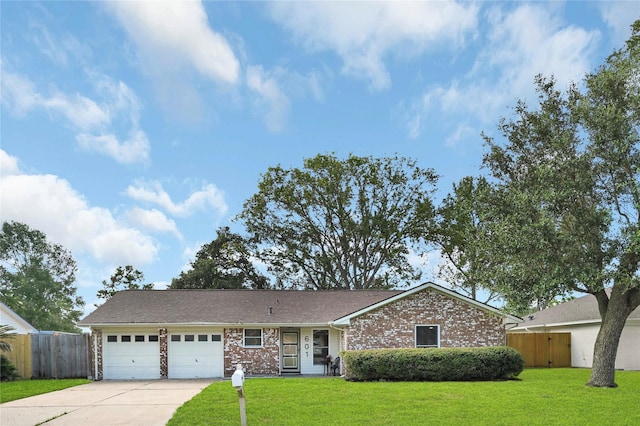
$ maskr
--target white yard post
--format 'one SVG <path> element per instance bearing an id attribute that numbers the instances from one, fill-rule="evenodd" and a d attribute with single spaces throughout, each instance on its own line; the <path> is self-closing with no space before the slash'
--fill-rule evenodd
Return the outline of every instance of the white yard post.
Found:
<path id="1" fill-rule="evenodd" d="M 241 426 L 247 426 L 246 415 L 246 409 L 245 402 L 243 384 L 244 386 L 244 373 L 241 364 L 238 364 L 235 371 L 232 376 L 232 384 L 236 389 L 238 393 L 239 399 L 240 410 Z"/>

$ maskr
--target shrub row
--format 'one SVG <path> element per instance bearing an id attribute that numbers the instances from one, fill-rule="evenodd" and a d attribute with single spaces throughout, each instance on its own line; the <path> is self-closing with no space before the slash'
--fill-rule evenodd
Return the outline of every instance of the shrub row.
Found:
<path id="1" fill-rule="evenodd" d="M 524 360 L 521 354 L 513 348 L 501 346 L 499 347 L 463 348 L 401 349 L 361 350 L 357 351 L 343 351 L 339 354 L 345 362 L 347 368 L 346 379 L 356 381 L 371 381 L 378 380 L 401 381 L 465 381 L 502 380 L 514 378 L 524 369 Z"/>

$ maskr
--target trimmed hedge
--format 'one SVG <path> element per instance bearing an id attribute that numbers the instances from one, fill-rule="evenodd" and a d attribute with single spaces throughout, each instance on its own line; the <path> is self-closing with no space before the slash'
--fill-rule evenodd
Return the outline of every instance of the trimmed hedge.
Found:
<path id="1" fill-rule="evenodd" d="M 345 362 L 347 368 L 346 379 L 354 381 L 373 381 L 377 380 L 400 381 L 471 381 L 504 380 L 514 378 L 524 370 L 524 360 L 521 354 L 508 346 L 475 348 L 391 349 L 349 351 L 343 351 L 339 354 Z"/>

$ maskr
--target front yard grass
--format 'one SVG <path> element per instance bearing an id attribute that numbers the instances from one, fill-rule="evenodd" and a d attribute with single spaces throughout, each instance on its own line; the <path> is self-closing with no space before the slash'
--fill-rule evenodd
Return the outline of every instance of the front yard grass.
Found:
<path id="1" fill-rule="evenodd" d="M 585 386 L 590 374 L 588 369 L 527 369 L 519 376 L 520 380 L 487 382 L 350 382 L 334 378 L 250 378 L 245 381 L 247 423 L 251 425 L 432 425 L 464 424 L 481 425 L 640 425 L 640 372 L 621 371 L 616 373 L 617 389 L 590 388 Z M 229 380 L 212 384 L 177 410 L 168 425 L 237 425 L 240 421 L 238 395 Z"/>
<path id="2" fill-rule="evenodd" d="M 7 402 L 28 397 L 50 392 L 67 388 L 83 384 L 90 383 L 90 380 L 84 379 L 63 379 L 41 380 L 20 380 L 8 382 L 0 382 L 0 403 Z"/>

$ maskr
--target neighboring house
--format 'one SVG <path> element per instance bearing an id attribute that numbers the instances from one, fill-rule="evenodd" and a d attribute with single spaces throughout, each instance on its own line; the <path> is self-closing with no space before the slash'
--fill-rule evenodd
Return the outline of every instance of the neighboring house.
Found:
<path id="1" fill-rule="evenodd" d="M 346 291 L 242 290 L 153 290 L 119 292 L 78 324 L 92 329 L 93 375 L 98 379 L 139 379 L 217 377 L 231 376 L 237 363 L 242 363 L 249 375 L 324 374 L 327 355 L 336 358 L 341 349 L 357 349 L 424 347 L 471 347 L 505 345 L 507 324 L 513 325 L 523 320 L 434 284 L 427 283 L 405 291 L 366 290 Z"/>
<path id="2" fill-rule="evenodd" d="M 14 334 L 37 334 L 38 330 L 16 313 L 4 303 L 0 301 L 0 325 L 9 325 L 15 329 Z"/>
<path id="3" fill-rule="evenodd" d="M 571 333 L 571 366 L 591 368 L 593 360 L 594 344 L 601 325 L 601 319 L 596 298 L 592 295 L 587 295 L 529 315 L 525 318 L 523 323 L 508 331 L 512 333 L 535 332 L 566 332 Z M 640 308 L 636 308 L 631 314 L 627 320 L 620 339 L 616 360 L 616 369 L 640 370 Z"/>

